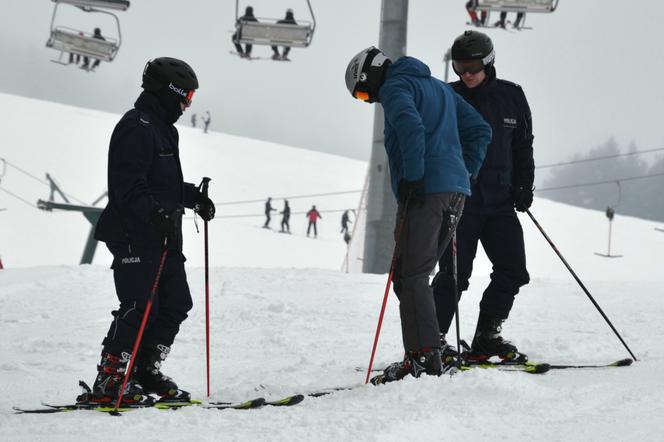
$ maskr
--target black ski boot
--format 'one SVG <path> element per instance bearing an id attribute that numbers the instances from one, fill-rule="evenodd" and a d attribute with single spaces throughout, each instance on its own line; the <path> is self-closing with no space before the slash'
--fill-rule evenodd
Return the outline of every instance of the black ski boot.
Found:
<path id="1" fill-rule="evenodd" d="M 441 346 L 441 360 L 444 367 L 454 365 L 456 365 L 458 357 L 458 352 L 455 346 L 449 344 L 446 340 L 446 335 L 442 333 L 440 334 Z"/>
<path id="2" fill-rule="evenodd" d="M 160 371 L 161 365 L 170 351 L 170 347 L 158 344 L 156 348 L 147 348 L 141 349 L 138 358 L 135 376 L 137 380 L 141 385 L 146 393 L 155 394 L 160 396 L 160 401 L 171 401 L 182 402 L 191 400 L 190 393 L 179 389 L 177 385 L 172 378 L 166 376 Z"/>
<path id="3" fill-rule="evenodd" d="M 127 365 L 128 365 L 131 355 L 127 353 L 122 353 L 122 356 L 113 355 L 107 352 L 102 352 L 101 361 L 97 368 L 98 373 L 91 391 L 87 391 L 77 397 L 77 403 L 111 404 L 116 402 L 123 383 Z M 141 386 L 131 377 L 130 377 L 125 388 L 121 404 L 126 405 L 130 405 L 151 404 L 154 400 L 145 394 Z"/>
<path id="4" fill-rule="evenodd" d="M 492 357 L 496 356 L 500 358 L 502 363 L 525 363 L 528 359 L 527 355 L 520 353 L 515 345 L 504 339 L 501 335 L 503 319 L 491 317 L 483 313 L 480 313 L 474 338 L 472 343 L 470 352 L 465 357 L 472 362 L 479 362 L 488 360 Z"/>
<path id="5" fill-rule="evenodd" d="M 372 378 L 370 382 L 374 385 L 377 385 L 400 380 L 409 374 L 416 378 L 420 377 L 423 372 L 429 375 L 439 376 L 443 373 L 441 357 L 441 353 L 439 348 L 433 348 L 429 350 L 417 352 L 408 352 L 405 356 L 403 361 L 390 364 L 383 373 Z"/>

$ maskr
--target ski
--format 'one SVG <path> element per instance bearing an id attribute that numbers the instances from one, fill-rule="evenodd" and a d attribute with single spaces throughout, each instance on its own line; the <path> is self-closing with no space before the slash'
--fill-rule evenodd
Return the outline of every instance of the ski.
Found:
<path id="1" fill-rule="evenodd" d="M 155 404 L 126 404 L 117 409 L 109 404 L 78 403 L 61 405 L 54 405 L 43 403 L 43 408 L 28 409 L 14 406 L 12 407 L 16 414 L 50 414 L 62 412 L 79 411 L 79 410 L 103 412 L 108 413 L 124 412 L 144 408 L 152 408 Z"/>
<path id="2" fill-rule="evenodd" d="M 280 399 L 267 401 L 265 398 L 260 398 L 253 400 L 254 402 L 250 408 L 257 408 L 261 406 L 292 406 L 298 404 L 304 400 L 304 395 L 300 394 L 296 394 L 287 396 Z M 232 406 L 233 404 L 226 402 L 211 402 L 205 407 L 210 408 L 222 408 Z"/>
<path id="3" fill-rule="evenodd" d="M 38 408 L 32 409 L 17 407 L 12 408 L 18 414 L 49 414 L 63 412 L 82 410 L 104 412 L 108 413 L 132 411 L 141 408 L 154 408 L 162 410 L 174 410 L 182 408 L 195 406 L 206 409 L 214 409 L 221 410 L 230 409 L 243 410 L 256 409 L 265 406 L 272 406 L 279 407 L 296 405 L 300 403 L 304 400 L 305 396 L 301 394 L 295 394 L 279 399 L 269 401 L 261 397 L 241 402 L 215 402 L 205 403 L 199 400 L 181 401 L 157 401 L 153 403 L 147 403 L 124 405 L 117 410 L 110 404 L 80 403 L 57 405 L 42 403 L 44 408 Z"/>
<path id="4" fill-rule="evenodd" d="M 505 363 L 484 361 L 482 362 L 464 362 L 459 369 L 462 371 L 469 371 L 475 368 L 488 369 L 497 369 L 501 371 L 523 372 L 533 374 L 542 374 L 547 372 L 551 369 L 551 365 L 547 363 L 539 362 L 511 363 L 512 364 Z M 356 371 L 361 372 L 365 372 L 367 368 L 355 367 Z M 376 368 L 371 370 L 374 372 L 380 372 L 385 370 L 381 368 Z"/>
<path id="5" fill-rule="evenodd" d="M 227 409 L 246 410 L 260 408 L 266 404 L 266 399 L 261 397 L 238 403 L 220 402 L 213 402 L 199 405 L 203 408 L 208 409 L 212 409 L 223 410 Z"/>
<path id="6" fill-rule="evenodd" d="M 502 371 L 522 371 L 534 374 L 541 374 L 551 370 L 572 369 L 598 369 L 630 366 L 633 362 L 632 358 L 627 358 L 604 364 L 553 364 L 538 362 L 512 363 L 488 362 L 464 362 L 461 368 L 462 372 L 475 368 L 496 368 Z M 356 371 L 363 372 L 367 369 L 360 367 L 356 367 Z M 371 372 L 377 372 L 385 370 L 376 368 Z"/>
<path id="7" fill-rule="evenodd" d="M 626 358 L 611 363 L 605 364 L 583 364 L 579 365 L 571 364 L 554 364 L 550 365 L 550 369 L 599 369 L 606 368 L 623 367 L 630 366 L 634 361 L 630 358 Z"/>

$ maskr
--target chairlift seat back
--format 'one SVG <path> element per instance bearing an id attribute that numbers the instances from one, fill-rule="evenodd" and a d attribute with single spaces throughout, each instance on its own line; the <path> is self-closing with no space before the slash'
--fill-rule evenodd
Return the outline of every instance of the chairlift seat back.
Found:
<path id="1" fill-rule="evenodd" d="M 313 33 L 311 25 L 301 25 L 283 24 L 260 22 L 253 22 L 241 20 L 238 24 L 238 42 L 244 44 L 264 45 L 298 47 L 305 47 L 309 46 Z"/>
<path id="2" fill-rule="evenodd" d="M 478 10 L 502 12 L 514 12 L 537 13 L 549 13 L 554 11 L 559 0 L 478 0 L 477 5 Z"/>
<path id="3" fill-rule="evenodd" d="M 77 31 L 62 29 L 55 29 L 47 43 L 47 46 L 60 51 L 78 54 L 109 62 L 113 60 L 118 51 L 119 47 L 115 41 L 111 40 L 102 40 L 86 35 L 80 35 Z"/>
<path id="4" fill-rule="evenodd" d="M 68 4 L 86 9 L 93 8 L 108 9 L 126 11 L 129 7 L 131 3 L 127 0 L 52 0 L 56 3 L 63 3 Z"/>

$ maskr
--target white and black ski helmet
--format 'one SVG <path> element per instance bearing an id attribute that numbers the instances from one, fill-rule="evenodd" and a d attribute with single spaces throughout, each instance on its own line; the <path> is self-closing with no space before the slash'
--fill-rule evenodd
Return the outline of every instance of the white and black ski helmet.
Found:
<path id="1" fill-rule="evenodd" d="M 347 67 L 345 74 L 346 87 L 353 97 L 367 102 L 372 103 L 379 101 L 378 91 L 384 80 L 386 70 L 391 63 L 391 59 L 378 48 L 372 46 L 361 51 L 352 58 Z"/>

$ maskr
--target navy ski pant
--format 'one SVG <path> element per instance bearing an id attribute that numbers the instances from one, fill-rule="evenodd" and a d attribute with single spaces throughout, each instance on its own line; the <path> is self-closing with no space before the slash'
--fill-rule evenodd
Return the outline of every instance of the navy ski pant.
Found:
<path id="1" fill-rule="evenodd" d="M 504 213 L 484 215 L 472 213 L 464 213 L 457 229 L 457 260 L 459 297 L 468 288 L 479 241 L 492 264 L 491 282 L 485 290 L 480 305 L 480 311 L 492 317 L 503 319 L 507 318 L 520 288 L 529 282 L 529 275 L 526 268 L 526 258 L 522 228 L 515 211 Z M 441 333 L 447 333 L 455 312 L 455 305 L 453 285 L 452 258 L 451 250 L 446 250 L 439 262 L 440 269 L 433 282 L 437 316 Z"/>
<path id="2" fill-rule="evenodd" d="M 107 245 L 114 257 L 112 266 L 116 291 L 120 304 L 119 308 L 112 312 L 114 319 L 103 342 L 104 350 L 117 356 L 124 352 L 131 353 L 159 266 L 162 250 L 137 248 L 124 245 Z M 187 313 L 193 307 L 184 267 L 185 258 L 181 252 L 176 250 L 169 250 L 141 344 L 141 348 L 153 348 L 160 344 L 171 346 L 179 330 L 180 325 L 187 317 Z"/>
<path id="3" fill-rule="evenodd" d="M 395 238 L 398 232 L 400 220 L 405 220 L 398 242 L 394 275 L 394 290 L 400 302 L 400 310 L 403 344 L 406 352 L 413 352 L 432 347 L 440 347 L 439 331 L 432 289 L 429 284 L 429 278 L 443 252 L 447 247 L 462 211 L 465 198 L 461 193 L 436 193 L 425 195 L 424 203 L 421 207 L 416 203 L 409 204 L 404 217 L 403 206 L 399 205 Z"/>

